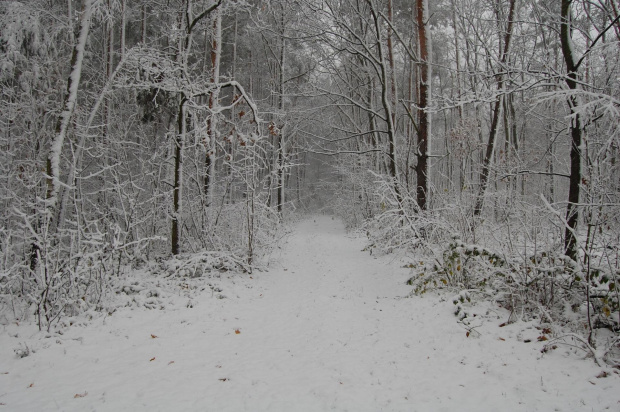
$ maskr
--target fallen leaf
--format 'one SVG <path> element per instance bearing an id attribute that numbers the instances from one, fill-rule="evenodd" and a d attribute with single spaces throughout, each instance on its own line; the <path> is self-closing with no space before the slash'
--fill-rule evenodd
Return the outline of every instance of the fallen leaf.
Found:
<path id="1" fill-rule="evenodd" d="M 34 385 L 34 383 L 31 383 L 28 387 L 28 388 L 32 388 Z"/>
<path id="2" fill-rule="evenodd" d="M 546 341 L 549 339 L 544 335 L 542 335 L 538 337 L 537 340 L 540 341 Z"/>
<path id="3" fill-rule="evenodd" d="M 239 329 L 235 329 L 235 334 L 240 334 L 241 333 Z"/>
<path id="4" fill-rule="evenodd" d="M 74 395 L 74 399 L 77 398 L 82 398 L 86 396 L 87 396 L 88 392 L 84 392 L 83 394 L 76 394 Z"/>
<path id="5" fill-rule="evenodd" d="M 505 341 L 505 339 L 501 337 L 497 338 L 502 341 Z"/>
<path id="6" fill-rule="evenodd" d="M 601 378 L 605 378 L 610 375 L 605 371 L 601 371 L 601 373 L 600 373 L 595 377 L 599 379 Z"/>
<path id="7" fill-rule="evenodd" d="M 175 361 L 171 361 L 167 364 L 170 365 L 175 363 Z"/>
<path id="8" fill-rule="evenodd" d="M 157 357 L 152 357 L 150 360 L 150 362 L 154 361 L 156 358 Z"/>
<path id="9" fill-rule="evenodd" d="M 158 338 L 159 337 L 153 334 L 151 334 L 151 338 L 156 339 L 154 338 Z"/>
<path id="10" fill-rule="evenodd" d="M 499 327 L 504 327 L 509 323 L 505 322 L 501 324 L 500 323 Z"/>
<path id="11" fill-rule="evenodd" d="M 467 330 L 466 337 L 469 337 L 470 336 L 470 332 L 468 331 Z"/>
<path id="12" fill-rule="evenodd" d="M 226 378 L 221 378 L 217 380 L 219 380 L 220 381 L 225 382 L 230 379 Z"/>

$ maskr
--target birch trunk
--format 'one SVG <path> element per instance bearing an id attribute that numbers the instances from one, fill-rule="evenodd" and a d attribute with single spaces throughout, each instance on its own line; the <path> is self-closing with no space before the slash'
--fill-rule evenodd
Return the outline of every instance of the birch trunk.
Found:
<path id="1" fill-rule="evenodd" d="M 67 82 L 67 94 L 65 98 L 63 110 L 57 120 L 54 138 L 52 142 L 47 160 L 47 192 L 46 196 L 48 203 L 48 209 L 54 210 L 57 203 L 60 184 L 60 161 L 64 142 L 73 116 L 75 111 L 80 80 L 82 71 L 82 64 L 85 51 L 86 43 L 89 33 L 92 14 L 92 0 L 84 0 L 83 12 L 80 21 L 80 27 L 78 39 L 74 47 L 71 63 L 71 72 Z"/>

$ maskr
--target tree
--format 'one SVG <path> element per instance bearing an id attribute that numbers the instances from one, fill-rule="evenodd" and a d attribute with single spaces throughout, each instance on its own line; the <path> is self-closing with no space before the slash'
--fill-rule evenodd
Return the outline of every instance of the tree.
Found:
<path id="1" fill-rule="evenodd" d="M 431 115 L 430 111 L 431 93 L 431 41 L 428 29 L 429 16 L 428 0 L 417 0 L 417 24 L 420 59 L 420 75 L 418 85 L 418 90 L 420 97 L 418 108 L 418 143 L 417 152 L 418 162 L 416 167 L 417 181 L 417 202 L 420 209 L 425 211 L 428 207 L 428 203 L 430 192 L 430 164 L 429 164 L 431 149 Z"/>

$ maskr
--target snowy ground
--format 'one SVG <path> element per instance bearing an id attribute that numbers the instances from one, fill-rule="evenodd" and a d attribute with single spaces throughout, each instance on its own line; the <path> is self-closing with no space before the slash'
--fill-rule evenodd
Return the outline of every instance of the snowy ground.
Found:
<path id="1" fill-rule="evenodd" d="M 137 304 L 119 309 L 110 316 L 98 315 L 87 321 L 76 321 L 61 334 L 38 332 L 34 325 L 3 325 L 0 343 L 0 410 L 23 411 L 57 410 L 76 411 L 362 411 L 620 411 L 620 376 L 612 371 L 602 378 L 603 369 L 565 345 L 543 355 L 538 337 L 545 334 L 533 324 L 520 322 L 499 328 L 509 315 L 499 307 L 477 305 L 476 332 L 468 336 L 455 317 L 449 295 L 405 298 L 410 290 L 404 283 L 410 272 L 401 263 L 363 253 L 364 240 L 348 237 L 340 223 L 324 216 L 302 221 L 273 260 L 270 271 L 251 275 L 223 274 L 197 290 L 191 289 L 205 279 L 190 282 L 141 279 L 157 288 L 153 309 L 144 308 L 144 290 L 132 298 Z"/>

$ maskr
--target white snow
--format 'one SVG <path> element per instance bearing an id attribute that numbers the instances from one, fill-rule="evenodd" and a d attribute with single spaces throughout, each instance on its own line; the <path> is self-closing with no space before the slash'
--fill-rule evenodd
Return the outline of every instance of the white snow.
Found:
<path id="1" fill-rule="evenodd" d="M 0 339 L 0 410 L 23 411 L 49 410 L 78 411 L 331 411 L 587 411 L 620 410 L 620 376 L 607 368 L 608 377 L 596 378 L 604 370 L 566 345 L 542 355 L 538 337 L 544 334 L 535 323 L 517 322 L 500 328 L 510 314 L 490 304 L 469 305 L 470 335 L 454 315 L 453 294 L 406 297 L 412 288 L 404 284 L 411 272 L 391 256 L 376 258 L 363 251 L 364 239 L 347 236 L 341 223 L 329 217 L 315 217 L 301 222 L 272 260 L 270 272 L 248 274 L 221 273 L 220 277 L 185 280 L 135 273 L 138 286 L 126 289 L 135 295 L 127 297 L 129 305 L 108 316 L 97 312 L 92 319 L 78 318 L 60 333 L 38 332 L 33 324 L 4 324 Z"/>

